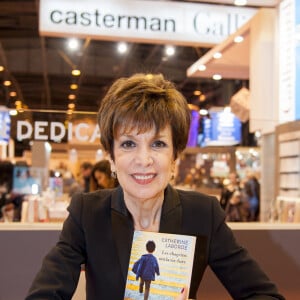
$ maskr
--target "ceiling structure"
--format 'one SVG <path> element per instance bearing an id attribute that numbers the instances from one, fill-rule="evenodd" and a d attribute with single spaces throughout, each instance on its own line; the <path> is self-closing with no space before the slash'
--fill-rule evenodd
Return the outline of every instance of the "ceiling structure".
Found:
<path id="1" fill-rule="evenodd" d="M 251 20 L 242 26 L 234 33 L 221 43 L 215 46 L 207 52 L 195 62 L 187 69 L 187 76 L 190 77 L 212 78 L 216 74 L 221 75 L 223 79 L 234 79 L 249 80 L 250 41 L 250 26 Z M 215 54 L 219 53 L 223 56 L 219 58 L 215 58 Z M 235 42 L 237 38 L 242 38 L 239 42 Z M 200 67 L 205 66 L 205 69 Z"/>
<path id="2" fill-rule="evenodd" d="M 226 105 L 231 95 L 239 89 L 247 78 L 243 77 L 232 79 L 232 78 L 216 81 L 204 76 L 187 77 L 186 71 L 189 67 L 211 50 L 207 48 L 178 46 L 175 55 L 171 57 L 165 56 L 165 45 L 133 43 L 129 44 L 129 50 L 125 56 L 118 54 L 116 48 L 117 42 L 86 39 L 81 41 L 81 50 L 74 53 L 67 51 L 65 38 L 44 37 L 39 36 L 38 27 L 38 0 L 0 1 L 0 64 L 4 65 L 6 70 L 0 73 L 0 81 L 11 79 L 13 84 L 9 87 L 0 86 L 0 104 L 13 109 L 17 100 L 22 102 L 23 107 L 33 110 L 59 110 L 66 111 L 70 102 L 68 95 L 72 92 L 77 98 L 71 101 L 76 105 L 76 111 L 97 111 L 100 102 L 107 89 L 114 80 L 122 76 L 128 76 L 136 72 L 160 72 L 175 83 L 190 103 L 202 108 Z M 275 7 L 280 0 L 249 0 L 249 6 L 256 7 Z M 181 1 L 185 2 L 194 2 L 232 4 L 232 0 L 212 1 Z M 81 76 L 75 79 L 71 74 L 71 70 L 75 67 L 81 70 Z M 199 90 L 206 96 L 200 101 L 194 94 L 194 90 Z M 70 91 L 71 83 L 77 83 L 79 88 L 75 91 Z M 16 91 L 17 95 L 12 97 L 10 91 Z M 242 51 L 247 54 L 247 44 L 244 44 L 246 48 Z"/>

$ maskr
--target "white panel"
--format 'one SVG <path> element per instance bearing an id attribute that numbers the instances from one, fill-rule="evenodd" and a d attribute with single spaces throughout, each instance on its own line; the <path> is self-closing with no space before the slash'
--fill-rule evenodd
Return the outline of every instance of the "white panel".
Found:
<path id="1" fill-rule="evenodd" d="M 263 134 L 273 132 L 278 122 L 277 118 L 278 112 L 277 97 L 274 83 L 276 78 L 275 65 L 276 67 L 275 54 L 275 31 L 276 13 L 275 9 L 262 9 L 252 18 L 250 28 L 251 34 L 250 47 L 250 131 L 253 132 L 259 129 Z"/>
<path id="2" fill-rule="evenodd" d="M 83 1 L 77 0 L 40 0 L 39 28 L 41 35 L 58 36 L 78 36 L 91 37 L 95 39 L 110 40 L 122 40 L 156 43 L 174 43 L 192 45 L 213 45 L 218 44 L 244 24 L 255 14 L 257 10 L 253 8 L 194 3 L 158 1 L 112 0 L 108 1 L 90 0 Z"/>

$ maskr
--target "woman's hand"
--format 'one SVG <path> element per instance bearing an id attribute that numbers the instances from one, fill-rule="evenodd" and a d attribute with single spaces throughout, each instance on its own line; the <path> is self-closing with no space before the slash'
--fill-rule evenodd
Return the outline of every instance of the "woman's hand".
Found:
<path id="1" fill-rule="evenodd" d="M 188 290 L 186 287 L 184 287 L 181 292 L 179 296 L 178 296 L 173 300 L 186 300 L 188 296 L 187 294 Z"/>

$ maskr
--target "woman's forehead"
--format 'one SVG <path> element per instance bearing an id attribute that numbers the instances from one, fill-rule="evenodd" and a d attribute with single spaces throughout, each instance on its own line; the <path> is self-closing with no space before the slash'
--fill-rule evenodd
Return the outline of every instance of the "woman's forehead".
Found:
<path id="1" fill-rule="evenodd" d="M 134 126 L 133 124 L 129 125 L 123 125 L 119 127 L 116 133 L 116 136 L 127 135 L 133 136 L 146 133 L 155 136 L 159 136 L 159 135 L 168 133 L 171 129 L 170 125 L 168 124 L 162 128 L 157 128 L 154 123 L 150 126 Z"/>

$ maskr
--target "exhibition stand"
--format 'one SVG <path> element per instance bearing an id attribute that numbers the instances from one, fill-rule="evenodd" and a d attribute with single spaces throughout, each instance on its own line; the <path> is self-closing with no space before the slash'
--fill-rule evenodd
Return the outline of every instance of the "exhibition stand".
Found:
<path id="1" fill-rule="evenodd" d="M 0 227 L 0 236 L 1 254 L 0 263 L 1 267 L 0 278 L 0 300 L 10 300 L 23 299 L 34 277 L 41 265 L 42 260 L 45 255 L 55 244 L 58 238 L 63 223 L 3 223 Z M 272 281 L 276 282 L 281 293 L 285 295 L 286 299 L 293 300 L 298 300 L 300 293 L 299 279 L 300 277 L 300 224 L 290 223 L 229 223 L 241 245 L 247 248 L 252 256 L 254 257 L 269 276 Z M 231 298 L 212 272 L 208 267 L 198 292 L 198 299 L 209 300 L 226 300 Z M 79 285 L 76 294 L 73 299 L 84 299 L 84 276 L 81 276 Z"/>

